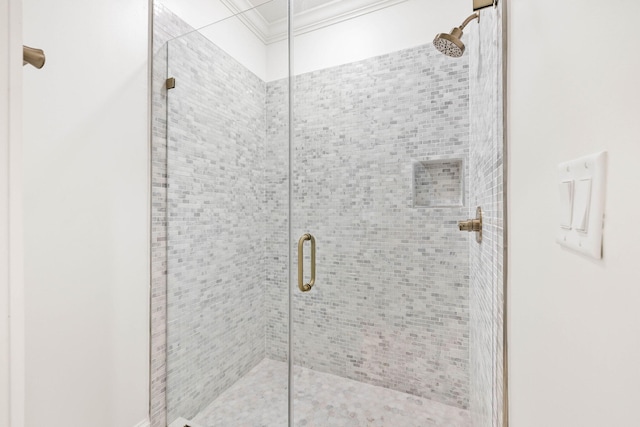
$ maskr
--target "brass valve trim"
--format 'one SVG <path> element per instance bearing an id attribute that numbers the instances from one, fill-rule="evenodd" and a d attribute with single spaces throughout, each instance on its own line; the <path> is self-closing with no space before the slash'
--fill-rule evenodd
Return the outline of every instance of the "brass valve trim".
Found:
<path id="1" fill-rule="evenodd" d="M 465 221 L 459 221 L 459 231 L 476 232 L 476 241 L 481 244 L 482 238 L 483 218 L 482 211 L 481 207 L 477 207 L 476 212 L 476 219 L 469 219 Z"/>

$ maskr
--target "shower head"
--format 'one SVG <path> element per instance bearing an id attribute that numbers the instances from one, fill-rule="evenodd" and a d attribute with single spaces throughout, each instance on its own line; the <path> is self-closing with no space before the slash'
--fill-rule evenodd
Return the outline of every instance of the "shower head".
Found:
<path id="1" fill-rule="evenodd" d="M 436 49 L 447 56 L 457 58 L 462 56 L 465 50 L 465 45 L 460 39 L 462 32 L 457 26 L 450 33 L 441 33 L 437 34 L 433 42 Z"/>
<path id="2" fill-rule="evenodd" d="M 465 20 L 460 27 L 453 28 L 450 33 L 441 33 L 437 34 L 433 42 L 434 45 L 438 51 L 448 56 L 456 58 L 460 57 L 464 54 L 465 46 L 461 39 L 463 34 L 463 30 L 469 23 L 475 19 L 479 19 L 479 12 L 476 12 Z"/>

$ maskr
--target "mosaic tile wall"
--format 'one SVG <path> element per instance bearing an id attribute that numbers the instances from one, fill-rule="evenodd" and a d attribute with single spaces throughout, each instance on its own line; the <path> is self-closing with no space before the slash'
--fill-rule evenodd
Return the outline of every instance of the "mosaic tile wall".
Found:
<path id="1" fill-rule="evenodd" d="M 413 162 L 446 158 L 465 159 L 468 154 L 468 60 L 451 61 L 427 45 L 295 77 L 295 118 L 293 220 L 294 237 L 310 231 L 317 239 L 317 286 L 307 294 L 295 292 L 294 333 L 295 363 L 305 367 L 425 397 L 462 408 L 468 407 L 468 236 L 457 231 L 457 220 L 466 217 L 468 208 L 413 208 Z M 280 162 L 286 155 L 286 135 L 274 128 L 286 122 L 286 111 L 279 102 L 270 102 L 269 97 L 284 97 L 284 81 L 268 83 L 267 163 Z M 282 361 L 286 348 L 286 313 L 283 302 L 267 294 L 268 329 L 267 356 Z M 269 271 L 267 289 L 286 289 L 286 271 Z M 268 169 L 268 182 L 284 183 L 286 170 Z M 286 206 L 286 187 L 279 185 L 267 199 L 280 199 L 279 206 Z M 273 256 L 284 260 L 287 240 L 275 246 Z"/>
<path id="2" fill-rule="evenodd" d="M 195 31 L 168 43 L 168 75 L 176 78 L 176 87 L 168 94 L 167 153 L 167 279 L 167 377 L 166 396 L 169 422 L 180 416 L 191 418 L 262 360 L 265 354 L 264 293 L 264 198 L 265 83 Z"/>
<path id="3" fill-rule="evenodd" d="M 296 363 L 306 367 L 410 393 L 463 408 L 469 407 L 469 379 L 468 236 L 457 232 L 457 219 L 468 217 L 468 206 L 453 208 L 414 207 L 412 165 L 416 161 L 468 158 L 468 60 L 449 61 L 428 45 L 297 77 L 296 86 L 296 128 L 294 200 L 294 237 L 308 230 L 318 238 L 318 286 L 309 294 L 296 293 Z M 205 61 L 208 65 L 175 68 L 170 71 L 178 79 L 177 88 L 186 91 L 170 103 L 169 119 L 190 118 L 169 123 L 169 159 L 173 182 L 167 183 L 167 94 L 163 87 L 167 69 L 167 40 L 190 30 L 175 15 L 157 4 L 154 19 L 153 205 L 152 362 L 152 426 L 165 426 L 166 373 L 169 369 L 169 416 L 189 416 L 265 357 L 286 360 L 287 314 L 287 81 L 265 84 L 213 46 L 203 48 L 197 32 L 169 45 L 172 67 Z M 177 280 L 189 287 L 169 294 L 169 341 L 170 365 L 166 365 L 167 250 L 171 283 Z M 247 348 L 234 366 L 217 363 L 227 348 Z M 226 315 L 221 324 L 198 317 L 209 317 L 216 306 Z M 206 283 L 240 283 L 244 286 L 206 287 Z M 196 88 L 195 81 L 211 84 L 212 93 Z M 251 264 L 235 256 L 242 252 L 251 254 Z M 209 126 L 213 114 L 223 126 Z M 216 140 L 217 148 L 208 147 L 206 140 Z M 167 224 L 170 238 L 179 243 L 167 245 Z M 225 261 L 215 268 L 211 258 Z M 225 216 L 232 209 L 241 216 Z M 244 78 L 252 83 L 235 86 Z"/>
<path id="4" fill-rule="evenodd" d="M 288 345 L 288 270 L 287 266 L 288 252 L 288 195 L 289 191 L 288 174 L 288 133 L 289 129 L 288 104 L 288 80 L 281 80 L 277 82 L 267 84 L 266 113 L 265 181 L 266 185 L 265 200 L 265 209 L 269 214 L 265 229 L 266 245 L 265 285 L 266 299 L 266 357 L 280 361 L 287 361 Z"/>
<path id="5" fill-rule="evenodd" d="M 475 241 L 470 241 L 470 376 L 470 407 L 474 427 L 502 427 L 503 385 L 502 381 L 503 351 L 502 319 L 503 315 L 503 280 L 502 276 L 503 258 L 503 140 L 502 31 L 502 18 L 500 8 L 482 10 L 479 25 L 473 24 L 468 27 L 469 42 L 468 48 L 470 71 L 470 153 L 469 157 L 470 179 L 472 183 L 469 209 L 472 216 L 476 206 L 481 206 L 484 212 L 483 241 L 479 246 Z"/>
<path id="6" fill-rule="evenodd" d="M 167 259 L 167 128 L 166 124 L 167 106 L 165 83 L 167 76 L 167 41 L 192 29 L 158 2 L 154 2 L 153 51 L 152 102 L 152 124 L 151 171 L 152 199 L 151 214 L 152 218 L 151 245 L 151 322 L 150 389 L 150 409 L 151 427 L 166 427 L 166 359 Z"/>

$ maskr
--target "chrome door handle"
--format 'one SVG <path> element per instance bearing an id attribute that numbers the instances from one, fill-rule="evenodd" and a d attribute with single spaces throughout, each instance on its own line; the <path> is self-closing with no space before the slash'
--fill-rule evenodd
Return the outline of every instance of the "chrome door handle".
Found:
<path id="1" fill-rule="evenodd" d="M 316 247 L 315 238 L 311 234 L 307 233 L 301 236 L 298 243 L 298 286 L 301 292 L 309 292 L 315 283 L 316 269 Z M 309 282 L 305 284 L 304 281 L 304 269 L 303 265 L 304 261 L 304 242 L 310 239 L 311 245 L 311 277 Z"/>

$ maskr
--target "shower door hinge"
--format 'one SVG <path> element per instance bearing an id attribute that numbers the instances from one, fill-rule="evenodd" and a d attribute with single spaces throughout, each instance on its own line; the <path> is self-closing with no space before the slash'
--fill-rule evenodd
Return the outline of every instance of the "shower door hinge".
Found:
<path id="1" fill-rule="evenodd" d="M 175 88 L 176 81 L 174 77 L 171 77 L 166 80 L 166 89 L 171 89 Z"/>

